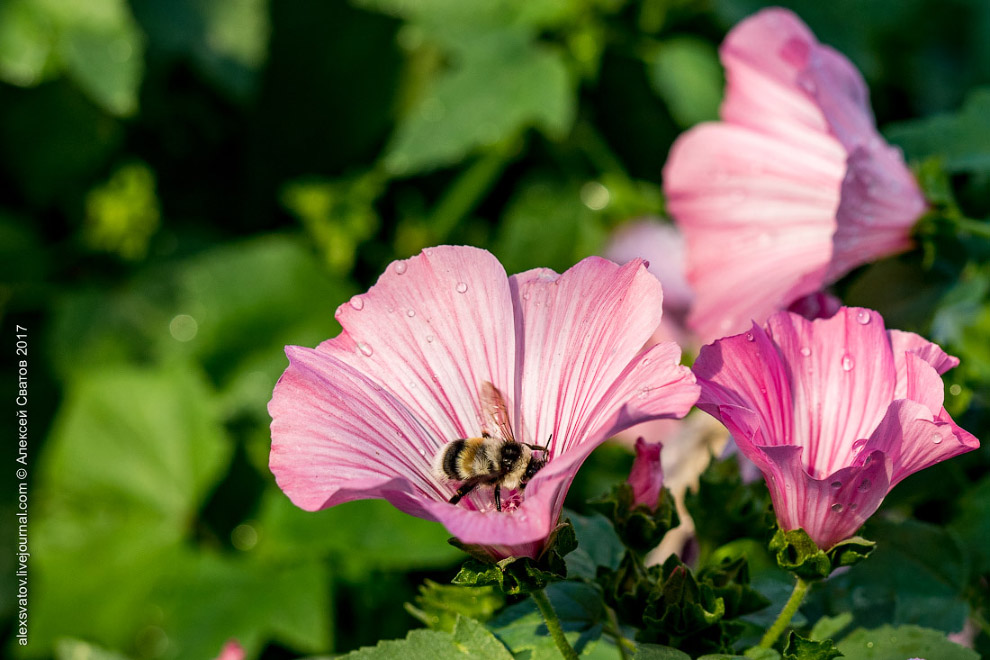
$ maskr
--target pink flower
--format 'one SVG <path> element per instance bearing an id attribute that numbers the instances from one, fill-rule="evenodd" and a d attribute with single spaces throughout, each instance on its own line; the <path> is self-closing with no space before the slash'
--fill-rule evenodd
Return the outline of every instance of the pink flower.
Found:
<path id="1" fill-rule="evenodd" d="M 661 286 L 638 260 L 623 267 L 596 257 L 585 259 L 562 275 L 540 268 L 509 277 L 491 254 L 475 248 L 442 246 L 389 266 L 373 288 L 339 307 L 336 316 L 344 331 L 316 348 L 286 347 L 290 363 L 276 387 L 268 409 L 273 418 L 270 466 L 280 487 L 301 509 L 316 510 L 361 498 L 384 498 L 406 513 L 441 522 L 461 542 L 486 546 L 493 556 L 537 556 L 546 537 L 557 523 L 567 489 L 581 463 L 596 446 L 618 430 L 649 419 L 685 415 L 699 393 L 690 370 L 679 366 L 680 351 L 674 343 L 663 343 L 644 351 L 642 346 L 661 320 Z M 457 486 L 438 477 L 432 466 L 449 441 L 480 436 L 486 431 L 498 437 L 503 420 L 518 442 L 547 447 L 533 454 L 548 461 L 524 489 L 502 492 L 502 512 L 495 511 L 493 489 L 481 487 L 450 505 Z M 506 400 L 506 419 L 493 421 L 491 408 L 480 403 L 489 382 Z"/>
<path id="2" fill-rule="evenodd" d="M 648 443 L 641 437 L 636 440 L 635 447 L 636 456 L 628 478 L 628 482 L 632 489 L 634 505 L 644 505 L 652 511 L 656 508 L 663 485 L 663 473 L 660 459 L 662 447 L 661 443 Z"/>
<path id="3" fill-rule="evenodd" d="M 771 7 L 747 19 L 732 30 L 719 50 L 727 75 L 727 91 L 721 109 L 722 121 L 697 126 L 676 140 L 664 169 L 664 186 L 670 212 L 682 230 L 688 245 L 688 278 L 697 296 L 687 322 L 707 341 L 745 329 L 752 319 L 762 323 L 770 314 L 827 285 L 861 264 L 909 249 L 911 229 L 927 205 L 899 150 L 886 144 L 876 130 L 864 81 L 848 59 L 821 43 L 791 11 Z M 745 284 L 748 295 L 739 295 L 739 286 Z"/>
<path id="4" fill-rule="evenodd" d="M 236 639 L 230 639 L 223 647 L 220 654 L 216 660 L 244 660 L 245 656 L 245 652 L 243 648 Z"/>
<path id="5" fill-rule="evenodd" d="M 936 345 L 913 333 L 885 330 L 881 315 L 862 308 L 842 308 L 831 318 L 811 321 L 784 311 L 769 317 L 765 330 L 754 323 L 750 331 L 704 346 L 693 368 L 703 390 L 697 406 L 724 422 L 743 453 L 759 467 L 768 483 L 777 519 L 784 530 L 803 528 L 823 550 L 851 536 L 878 507 L 891 488 L 912 473 L 980 446 L 976 438 L 955 424 L 943 407 L 943 385 L 940 375 L 959 363 Z"/>

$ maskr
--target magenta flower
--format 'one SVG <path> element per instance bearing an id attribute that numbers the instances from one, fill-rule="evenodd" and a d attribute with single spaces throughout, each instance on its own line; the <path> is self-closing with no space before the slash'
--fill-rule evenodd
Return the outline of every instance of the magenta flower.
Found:
<path id="1" fill-rule="evenodd" d="M 703 390 L 697 406 L 722 421 L 734 437 L 741 451 L 761 469 L 768 485 L 778 521 L 785 531 L 802 528 L 824 550 L 853 535 L 880 504 L 892 487 L 912 473 L 980 446 L 977 439 L 956 425 L 943 407 L 943 385 L 940 375 L 959 363 L 936 345 L 912 333 L 886 329 L 879 313 L 862 308 L 842 308 L 833 318 L 810 321 L 786 311 L 770 316 L 765 330 L 754 323 L 750 331 L 703 347 L 693 369 Z"/>
<path id="2" fill-rule="evenodd" d="M 301 508 L 314 511 L 359 498 L 383 498 L 407 513 L 443 523 L 461 542 L 486 546 L 493 556 L 536 556 L 558 520 L 566 491 L 583 460 L 599 444 L 620 429 L 651 419 L 685 415 L 699 393 L 690 370 L 679 365 L 680 349 L 671 342 L 640 350 L 661 319 L 661 286 L 639 261 L 622 266 L 592 256 L 562 274 L 538 268 L 508 278 L 495 257 L 478 248 L 433 247 L 410 259 L 393 263 L 366 294 L 356 296 L 336 310 L 343 332 L 314 349 L 287 346 L 290 364 L 276 386 L 269 410 L 273 420 L 270 465 L 279 486 Z M 496 511 L 492 488 L 482 486 L 451 505 L 458 483 L 441 479 L 434 467 L 447 442 L 490 434 L 498 438 L 504 422 L 518 442 L 546 447 L 532 454 L 547 461 L 522 490 L 501 489 L 502 512 Z M 489 382 L 505 401 L 506 418 L 495 420 L 490 406 L 481 403 Z"/>
<path id="3" fill-rule="evenodd" d="M 790 11 L 771 7 L 743 21 L 729 33 L 719 51 L 727 76 L 727 90 L 721 109 L 722 122 L 699 125 L 676 140 L 664 169 L 664 185 L 669 211 L 685 235 L 688 248 L 688 278 L 697 295 L 687 322 L 707 341 L 745 329 L 752 319 L 762 323 L 770 314 L 831 283 L 858 265 L 909 249 L 911 229 L 927 205 L 899 150 L 887 145 L 876 130 L 864 81 L 851 63 L 835 50 L 820 44 L 806 26 Z M 748 295 L 737 295 L 739 283 L 746 283 Z"/>
<path id="4" fill-rule="evenodd" d="M 663 485 L 663 473 L 661 463 L 661 454 L 662 446 L 659 442 L 648 443 L 641 437 L 635 441 L 635 449 L 636 455 L 627 481 L 632 489 L 634 505 L 644 505 L 652 511 L 656 509 L 658 501 Z"/>
<path id="5" fill-rule="evenodd" d="M 236 639 L 232 639 L 226 642 L 216 660 L 244 660 L 245 656 L 245 650 Z"/>

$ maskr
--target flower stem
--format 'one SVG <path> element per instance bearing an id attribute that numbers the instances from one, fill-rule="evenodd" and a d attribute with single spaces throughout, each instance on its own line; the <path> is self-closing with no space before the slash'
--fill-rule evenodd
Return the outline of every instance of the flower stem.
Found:
<path id="1" fill-rule="evenodd" d="M 627 652 L 627 650 L 633 653 L 637 652 L 635 644 L 623 636 L 621 630 L 615 611 L 611 608 L 603 604 L 608 620 L 608 624 L 604 630 L 612 635 L 615 639 L 621 660 L 629 660 L 630 656 Z"/>
<path id="2" fill-rule="evenodd" d="M 978 236 L 985 238 L 990 238 L 990 223 L 963 217 L 955 218 L 956 226 L 963 232 Z"/>
<path id="3" fill-rule="evenodd" d="M 556 645 L 560 651 L 563 657 L 569 660 L 577 660 L 578 656 L 567 640 L 564 634 L 557 616 L 548 597 L 543 589 L 530 592 L 533 599 L 541 613 L 546 623 L 549 632 Z"/>
<path id="4" fill-rule="evenodd" d="M 759 644 L 760 648 L 770 649 L 788 626 L 794 615 L 803 601 L 810 584 L 798 576 L 793 592 L 772 626 L 766 633 L 761 640 Z"/>

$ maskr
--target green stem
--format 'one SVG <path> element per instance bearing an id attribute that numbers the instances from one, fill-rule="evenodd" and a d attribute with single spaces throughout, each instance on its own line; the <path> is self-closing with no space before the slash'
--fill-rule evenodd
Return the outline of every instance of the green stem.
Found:
<path id="1" fill-rule="evenodd" d="M 963 217 L 954 218 L 954 222 L 961 231 L 967 233 L 985 238 L 990 238 L 990 223 Z"/>
<path id="2" fill-rule="evenodd" d="M 608 619 L 608 626 L 605 627 L 605 631 L 610 633 L 615 639 L 621 660 L 629 660 L 630 657 L 626 649 L 634 653 L 636 649 L 635 644 L 623 636 L 621 630 L 615 611 L 606 605 L 603 605 Z"/>
<path id="3" fill-rule="evenodd" d="M 771 627 L 762 638 L 759 644 L 760 648 L 770 649 L 788 626 L 794 615 L 803 601 L 810 584 L 798 576 L 794 590 L 781 612 Z"/>
<path id="4" fill-rule="evenodd" d="M 545 591 L 541 589 L 531 593 L 533 599 L 541 613 L 546 623 L 549 632 L 553 640 L 564 658 L 568 660 L 577 660 L 578 656 L 567 640 L 561 627 L 560 622 Z"/>
<path id="5" fill-rule="evenodd" d="M 441 242 L 446 240 L 462 219 L 476 207 L 495 183 L 501 173 L 512 157 L 518 151 L 520 139 L 514 136 L 495 145 L 477 160 L 457 178 L 435 208 L 429 221 L 429 225 L 433 233 Z"/>

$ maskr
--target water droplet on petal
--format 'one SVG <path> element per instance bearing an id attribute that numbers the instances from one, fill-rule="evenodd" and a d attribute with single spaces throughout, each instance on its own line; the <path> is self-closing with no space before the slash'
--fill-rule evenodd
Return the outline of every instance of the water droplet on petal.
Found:
<path id="1" fill-rule="evenodd" d="M 802 347 L 800 350 L 801 355 L 805 357 L 809 357 L 810 356 L 812 352 L 810 348 L 806 347 Z"/>
<path id="2" fill-rule="evenodd" d="M 350 300 L 350 306 L 354 309 L 359 311 L 363 309 L 365 304 L 364 300 L 361 296 L 355 295 Z"/>
<path id="3" fill-rule="evenodd" d="M 862 450 L 865 445 L 866 445 L 867 441 L 866 439 L 860 439 L 855 441 L 852 445 L 852 452 L 857 453 Z"/>
<path id="4" fill-rule="evenodd" d="M 857 322 L 863 325 L 866 325 L 870 323 L 872 317 L 870 313 L 866 310 L 859 310 L 856 315 Z"/>
<path id="5" fill-rule="evenodd" d="M 943 437 L 940 434 L 937 433 L 933 434 L 932 440 L 934 444 L 939 444 L 943 441 Z"/>
<path id="6" fill-rule="evenodd" d="M 467 284 L 463 282 L 459 282 L 456 286 L 455 288 L 458 293 L 464 293 L 466 292 L 468 288 Z"/>
<path id="7" fill-rule="evenodd" d="M 842 511 L 843 509 L 843 505 L 839 503 L 835 503 L 831 505 L 830 509 L 834 512 L 838 513 Z"/>
<path id="8" fill-rule="evenodd" d="M 650 358 L 645 358 L 641 361 L 641 365 L 643 366 L 647 366 L 650 362 L 651 361 Z"/>
<path id="9" fill-rule="evenodd" d="M 405 261 L 399 261 L 395 263 L 395 271 L 398 275 L 402 275 L 406 272 L 408 265 Z"/>
<path id="10" fill-rule="evenodd" d="M 858 492 L 865 492 L 869 490 L 871 486 L 871 481 L 868 479 L 864 479 L 857 488 Z"/>
<path id="11" fill-rule="evenodd" d="M 854 368 L 855 364 L 854 358 L 850 355 L 846 354 L 842 359 L 841 365 L 843 370 L 848 372 Z"/>
<path id="12" fill-rule="evenodd" d="M 371 346 L 363 342 L 361 342 L 357 345 L 360 352 L 364 355 L 369 357 L 373 354 L 373 350 Z"/>
<path id="13" fill-rule="evenodd" d="M 842 486 L 842 482 L 837 480 L 838 481 L 835 481 L 831 482 L 830 486 L 834 489 L 838 489 Z"/>
<path id="14" fill-rule="evenodd" d="M 434 336 L 432 335 L 428 335 L 426 336 L 426 340 L 428 343 L 432 343 L 434 340 Z"/>
<path id="15" fill-rule="evenodd" d="M 755 338 L 752 332 L 747 332 L 745 335 L 746 339 L 751 342 L 755 341 Z"/>
<path id="16" fill-rule="evenodd" d="M 412 309 L 408 309 L 406 315 L 411 318 L 415 316 L 416 314 L 416 312 Z"/>

